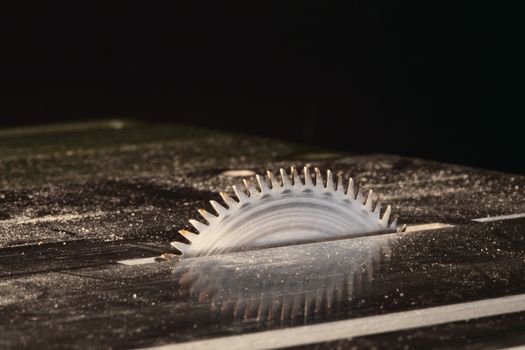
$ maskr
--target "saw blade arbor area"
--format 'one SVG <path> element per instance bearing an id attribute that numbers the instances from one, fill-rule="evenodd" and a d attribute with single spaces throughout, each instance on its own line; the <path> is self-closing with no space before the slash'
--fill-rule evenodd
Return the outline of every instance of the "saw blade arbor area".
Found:
<path id="1" fill-rule="evenodd" d="M 316 167 L 313 177 L 308 167 L 304 167 L 302 178 L 293 166 L 290 176 L 284 169 L 280 169 L 280 176 L 274 176 L 269 170 L 266 177 L 256 174 L 257 187 L 243 179 L 245 189 L 233 186 L 237 201 L 224 192 L 220 193 L 227 207 L 215 201 L 209 201 L 218 215 L 215 215 L 203 209 L 198 211 L 207 223 L 195 220 L 188 220 L 198 232 L 183 230 L 179 231 L 190 243 L 172 242 L 173 246 L 185 256 L 202 256 L 229 253 L 233 251 L 257 249 L 356 236 L 369 233 L 396 229 L 396 220 L 389 222 L 392 207 L 388 206 L 381 214 L 381 206 L 371 190 L 364 196 L 355 185 L 351 177 L 345 182 L 341 174 L 337 174 L 335 182 L 332 171 L 328 170 L 325 179 Z"/>

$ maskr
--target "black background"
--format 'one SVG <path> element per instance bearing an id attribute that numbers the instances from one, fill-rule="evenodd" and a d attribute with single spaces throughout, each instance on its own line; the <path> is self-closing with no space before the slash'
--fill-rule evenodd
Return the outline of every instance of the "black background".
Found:
<path id="1" fill-rule="evenodd" d="M 304 142 L 359 152 L 381 152 L 421 157 L 519 173 L 525 172 L 522 120 L 525 116 L 524 97 L 523 10 L 501 3 L 465 2 L 445 3 L 384 1 L 343 2 L 344 6 L 330 2 L 243 2 L 213 5 L 197 2 L 72 1 L 66 4 L 17 1 L 1 5 L 1 49 L 0 119 L 2 126 L 115 117 L 167 121 L 238 131 Z"/>

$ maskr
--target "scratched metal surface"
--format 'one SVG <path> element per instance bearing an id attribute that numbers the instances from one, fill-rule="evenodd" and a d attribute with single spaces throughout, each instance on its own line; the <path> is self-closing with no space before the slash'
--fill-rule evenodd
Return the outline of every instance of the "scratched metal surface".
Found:
<path id="1" fill-rule="evenodd" d="M 347 318 L 520 293 L 525 293 L 524 223 L 522 219 L 487 223 L 471 223 L 472 218 L 525 212 L 525 177 L 389 155 L 351 155 L 270 140 L 170 125 L 152 125 L 126 121 L 102 122 L 4 130 L 0 131 L 0 331 L 0 347 L 95 348 L 105 347 L 124 348 L 153 345 Z M 224 293 L 208 298 L 195 291 L 195 277 L 211 272 L 181 275 L 181 263 L 176 261 L 130 266 L 118 265 L 119 260 L 156 256 L 173 251 L 168 242 L 179 238 L 178 229 L 186 227 L 196 208 L 207 206 L 208 199 L 218 199 L 217 192 L 240 180 L 222 175 L 225 170 L 243 169 L 258 172 L 292 165 L 302 166 L 306 164 L 343 171 L 367 188 L 373 188 L 386 204 L 391 204 L 401 223 L 414 224 L 438 222 L 457 225 L 451 228 L 407 234 L 389 243 L 388 259 L 375 257 L 357 265 L 368 266 L 364 275 L 352 276 L 354 298 L 329 313 L 322 306 L 317 313 L 267 318 L 271 313 L 268 306 L 264 317 L 257 317 L 257 312 L 235 311 L 236 300 L 243 299 L 242 309 L 253 302 L 253 296 Z M 292 263 L 282 251 L 268 251 L 277 258 L 276 268 Z M 369 339 L 336 343 L 333 347 L 349 347 L 374 341 Z M 314 279 L 325 273 L 298 268 L 303 278 L 311 272 Z M 238 256 L 230 265 L 241 269 L 248 266 Z M 221 283 L 221 273 L 216 273 L 214 288 Z M 430 336 L 443 330 L 424 329 Z M 296 266 L 304 266 L 302 259 L 296 258 Z M 315 284 L 310 291 L 326 288 Z M 384 344 L 383 337 L 372 344 Z M 248 279 L 248 286 L 258 285 Z M 262 268 L 256 261 L 253 268 Z"/>

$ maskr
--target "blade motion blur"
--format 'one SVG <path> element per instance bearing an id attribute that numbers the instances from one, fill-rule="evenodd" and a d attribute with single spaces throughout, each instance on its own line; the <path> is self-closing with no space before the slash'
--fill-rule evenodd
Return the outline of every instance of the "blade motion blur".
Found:
<path id="1" fill-rule="evenodd" d="M 172 242 L 172 246 L 179 250 L 184 257 L 206 256 L 233 252 L 341 239 L 377 232 L 392 232 L 396 230 L 397 219 L 391 220 L 391 209 L 389 205 L 382 213 L 380 199 L 370 190 L 365 196 L 351 178 L 345 181 L 341 173 L 337 174 L 334 182 L 334 174 L 328 169 L 325 178 L 317 167 L 312 174 L 308 167 L 304 167 L 302 177 L 297 171 L 295 167 L 291 167 L 290 176 L 284 169 L 280 169 L 278 177 L 268 170 L 266 176 L 255 175 L 257 187 L 245 179 L 243 187 L 233 186 L 236 199 L 224 192 L 220 194 L 226 206 L 215 201 L 210 202 L 216 214 L 211 213 L 203 208 L 198 211 L 205 221 L 188 220 L 197 232 L 185 230 L 178 231 L 190 242 Z"/>

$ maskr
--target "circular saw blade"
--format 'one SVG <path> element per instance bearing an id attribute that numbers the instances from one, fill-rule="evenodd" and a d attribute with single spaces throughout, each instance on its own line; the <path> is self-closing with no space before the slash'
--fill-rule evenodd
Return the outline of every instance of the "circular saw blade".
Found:
<path id="1" fill-rule="evenodd" d="M 244 179 L 244 188 L 233 186 L 236 200 L 223 191 L 221 196 L 226 206 L 214 201 L 210 202 L 216 213 L 215 215 L 203 209 L 198 210 L 206 223 L 196 220 L 188 220 L 197 232 L 185 230 L 179 231 L 190 243 L 172 242 L 172 246 L 176 248 L 185 256 L 201 256 L 227 253 L 232 251 L 256 249 L 323 240 L 330 240 L 386 230 L 395 229 L 397 220 L 390 222 L 391 210 L 390 205 L 381 214 L 381 205 L 371 190 L 364 196 L 356 187 L 351 177 L 345 187 L 342 175 L 338 173 L 335 183 L 333 174 L 329 169 L 324 179 L 319 169 L 315 169 L 313 176 L 308 167 L 304 167 L 302 179 L 295 167 L 291 167 L 291 177 L 284 169 L 280 169 L 280 175 L 276 177 L 271 172 L 267 172 L 267 177 L 256 175 L 257 187 Z"/>

